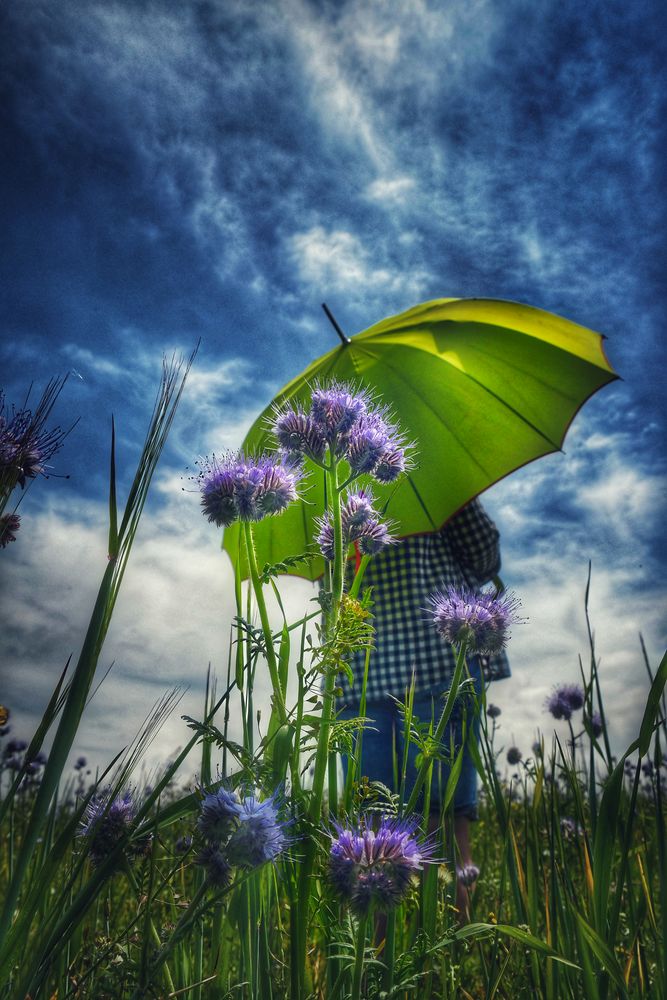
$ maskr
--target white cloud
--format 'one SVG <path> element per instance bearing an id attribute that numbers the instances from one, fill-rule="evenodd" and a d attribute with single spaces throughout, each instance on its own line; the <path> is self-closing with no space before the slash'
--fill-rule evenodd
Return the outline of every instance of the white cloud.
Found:
<path id="1" fill-rule="evenodd" d="M 381 177 L 372 182 L 367 189 L 367 194 L 370 199 L 393 207 L 405 204 L 409 199 L 415 188 L 415 182 L 413 178 L 404 176 L 396 177 Z"/>
<path id="2" fill-rule="evenodd" d="M 306 231 L 295 233 L 289 240 L 290 252 L 303 282 L 315 286 L 351 296 L 353 300 L 363 299 L 380 294 L 414 296 L 419 294 L 427 279 L 425 273 L 418 268 L 404 271 L 392 266 L 378 266 L 377 261 L 387 259 L 382 249 L 375 257 L 376 244 L 370 241 L 366 244 L 354 233 L 341 229 L 327 230 L 323 225 L 316 225 Z"/>
<path id="3" fill-rule="evenodd" d="M 515 627 L 509 650 L 513 677 L 491 687 L 489 699 L 502 707 L 500 738 L 528 752 L 538 727 L 548 736 L 558 726 L 544 713 L 543 702 L 554 683 L 579 680 L 579 656 L 588 670 L 589 654 L 583 598 L 590 558 L 593 564 L 590 608 L 603 693 L 615 752 L 621 752 L 637 734 L 648 685 L 637 636 L 643 632 L 654 668 L 662 652 L 664 592 L 657 586 L 647 589 L 642 561 L 651 543 L 634 530 L 647 514 L 642 505 L 629 506 L 625 512 L 630 532 L 620 532 L 613 546 L 604 545 L 606 521 L 614 522 L 614 510 L 586 503 L 564 518 L 550 514 L 543 501 L 558 481 L 569 481 L 573 497 L 585 480 L 570 475 L 568 463 L 578 461 L 577 450 L 586 446 L 583 431 L 572 456 L 556 455 L 524 469 L 487 492 L 484 502 L 502 531 L 505 583 L 518 593 L 528 622 Z M 179 716 L 201 717 L 205 672 L 210 661 L 221 689 L 225 677 L 234 604 L 232 570 L 219 545 L 219 533 L 201 518 L 197 493 L 181 492 L 179 471 L 166 467 L 156 477 L 157 502 L 149 506 L 141 523 L 100 663 L 101 673 L 114 660 L 113 669 L 88 709 L 75 749 L 102 765 L 131 740 L 154 699 L 173 685 L 191 687 L 151 749 L 148 760 L 154 764 L 171 757 L 190 735 Z M 3 553 L 5 636 L 7 667 L 3 698 L 14 710 L 14 733 L 25 736 L 32 730 L 69 652 L 77 653 L 106 561 L 106 505 L 58 500 L 25 520 L 19 540 Z M 304 581 L 283 579 L 279 582 L 290 622 L 307 610 L 315 589 Z M 256 705 L 267 719 L 268 678 L 260 666 L 257 675 Z M 239 705 L 234 702 L 230 734 L 240 738 Z M 609 466 L 620 476 L 621 462 L 618 456 Z M 603 471 L 598 470 L 597 490 L 604 491 Z M 277 628 L 281 617 L 272 602 L 273 619 Z M 294 697 L 294 670 L 289 697 Z"/>

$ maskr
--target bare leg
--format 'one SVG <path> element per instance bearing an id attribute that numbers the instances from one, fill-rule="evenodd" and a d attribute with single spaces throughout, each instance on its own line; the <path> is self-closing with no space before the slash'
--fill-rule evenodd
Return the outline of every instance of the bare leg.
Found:
<path id="1" fill-rule="evenodd" d="M 463 815 L 454 815 L 454 831 L 457 853 L 456 864 L 460 867 L 464 867 L 472 863 L 472 854 L 470 840 L 470 821 L 468 817 Z M 456 905 L 459 912 L 458 922 L 462 925 L 470 921 L 470 902 L 475 886 L 464 886 L 461 881 L 457 881 Z M 375 919 L 375 946 L 377 947 L 382 944 L 386 935 L 387 918 L 385 913 L 377 913 Z M 428 833 L 432 834 L 438 829 L 439 821 L 439 814 L 433 813 L 429 816 Z"/>
<path id="2" fill-rule="evenodd" d="M 460 867 L 464 867 L 472 863 L 472 857 L 470 841 L 470 821 L 466 815 L 456 815 L 454 819 L 454 829 L 458 855 L 457 863 Z M 464 924 L 470 921 L 470 902 L 475 885 L 466 886 L 458 879 L 457 884 L 456 904 L 459 911 L 459 924 Z"/>

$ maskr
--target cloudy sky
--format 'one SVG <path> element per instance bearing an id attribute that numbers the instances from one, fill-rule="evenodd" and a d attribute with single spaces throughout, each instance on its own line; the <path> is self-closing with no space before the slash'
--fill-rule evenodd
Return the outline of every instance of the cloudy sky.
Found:
<path id="1" fill-rule="evenodd" d="M 553 730 L 541 706 L 554 681 L 578 679 L 578 655 L 588 656 L 583 600 L 588 562 L 592 562 L 591 614 L 616 750 L 634 738 L 648 685 L 637 634 L 642 631 L 654 667 L 664 649 L 664 427 L 662 423 L 665 246 L 664 231 L 664 9 L 657 1 L 471 0 L 341 0 L 192 0 L 183 4 L 130 0 L 5 3 L 0 14 L 3 230 L 0 266 L 2 329 L 0 380 L 10 401 L 21 402 L 32 382 L 37 393 L 51 375 L 72 372 L 53 416 L 64 425 L 81 418 L 54 463 L 57 476 L 34 484 L 21 502 L 22 536 L 0 554 L 2 699 L 14 712 L 14 735 L 28 735 L 69 653 L 77 653 L 106 561 L 106 494 L 110 418 L 115 414 L 123 482 L 131 475 L 149 418 L 163 354 L 201 346 L 136 542 L 99 669 L 114 668 L 91 704 L 76 749 L 102 765 L 131 738 L 153 701 L 173 684 L 189 688 L 153 749 L 153 760 L 168 756 L 185 738 L 180 713 L 200 714 L 206 665 L 224 675 L 232 607 L 230 567 L 183 480 L 196 455 L 238 445 L 253 419 L 281 385 L 337 341 L 319 306 L 326 300 L 349 335 L 421 301 L 451 295 L 512 299 L 548 309 L 605 334 L 608 357 L 623 379 L 597 394 L 577 416 L 562 453 L 540 460 L 488 490 L 484 501 L 502 532 L 505 582 L 521 596 L 528 623 L 516 628 L 510 651 L 514 677 L 496 685 L 489 696 L 503 708 L 501 736 L 528 749 L 538 726 Z M 291 582 L 285 590 L 293 615 L 313 596 L 310 584 Z"/>

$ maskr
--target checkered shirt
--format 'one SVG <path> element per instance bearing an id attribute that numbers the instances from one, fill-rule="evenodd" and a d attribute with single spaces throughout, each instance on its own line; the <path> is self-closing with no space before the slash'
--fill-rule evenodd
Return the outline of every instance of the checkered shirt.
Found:
<path id="1" fill-rule="evenodd" d="M 372 586 L 373 612 L 376 630 L 375 647 L 371 653 L 366 697 L 371 702 L 391 695 L 402 698 L 415 670 L 416 676 L 416 691 L 440 694 L 448 688 L 455 668 L 455 656 L 451 646 L 439 636 L 427 615 L 428 598 L 437 588 L 465 585 L 477 589 L 498 573 L 500 566 L 499 532 L 476 498 L 454 516 L 437 532 L 407 537 L 385 548 L 370 561 L 364 576 L 362 590 Z M 344 675 L 339 675 L 343 694 L 339 705 L 356 703 L 360 697 L 364 667 L 364 655 L 358 652 L 350 662 L 355 680 L 352 688 Z M 493 657 L 481 657 L 484 676 L 487 680 L 507 677 L 511 673 L 505 652 Z M 353 577 L 353 565 L 347 565 L 348 587 Z"/>

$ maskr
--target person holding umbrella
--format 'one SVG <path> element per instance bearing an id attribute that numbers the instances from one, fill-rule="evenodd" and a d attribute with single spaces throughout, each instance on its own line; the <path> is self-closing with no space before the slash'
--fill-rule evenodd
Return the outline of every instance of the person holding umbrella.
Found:
<path id="1" fill-rule="evenodd" d="M 552 313 L 519 303 L 489 299 L 441 298 L 418 304 L 349 338 L 325 309 L 341 341 L 284 386 L 253 423 L 242 445 L 246 453 L 260 453 L 272 447 L 276 411 L 307 406 L 314 384 L 332 380 L 362 386 L 397 412 L 405 438 L 429 449 L 420 462 L 406 472 L 400 490 L 392 482 L 376 490 L 380 509 L 388 508 L 400 541 L 378 560 L 367 581 L 376 583 L 376 614 L 387 618 L 378 631 L 386 634 L 386 664 L 395 663 L 408 681 L 414 664 L 420 677 L 421 693 L 430 698 L 435 675 L 440 685 L 448 673 L 447 654 L 439 645 L 437 657 L 430 651 L 423 611 L 429 594 L 423 582 L 431 573 L 434 586 L 446 586 L 449 579 L 478 583 L 492 577 L 499 564 L 497 532 L 476 499 L 484 490 L 514 470 L 542 456 L 561 450 L 569 426 L 588 397 L 618 377 L 606 358 L 600 335 Z M 253 526 L 256 564 L 273 565 L 287 553 L 296 557 L 284 565 L 286 572 L 318 581 L 325 569 L 325 555 L 311 548 L 327 506 L 325 479 L 307 458 L 304 468 L 312 474 L 310 489 L 278 518 L 267 517 Z M 248 578 L 251 569 L 241 542 L 241 526 L 236 522 L 224 530 L 223 545 L 240 579 Z M 459 793 L 459 848 L 462 860 L 470 856 L 465 833 L 471 817 L 465 815 Z M 489 676 L 508 676 L 508 663 L 502 654 L 485 666 Z M 315 861 L 311 854 L 303 868 L 301 884 L 307 890 Z M 408 664 L 393 653 L 399 645 Z M 475 868 L 470 864 L 466 878 L 471 881 Z M 404 634 L 415 627 L 415 636 Z"/>
<path id="2" fill-rule="evenodd" d="M 373 721 L 363 731 L 361 774 L 396 791 L 394 759 L 400 772 L 404 749 L 402 720 L 399 706 L 414 680 L 413 714 L 422 722 L 437 719 L 442 709 L 441 697 L 449 688 L 455 668 L 455 650 L 438 635 L 427 613 L 428 600 L 435 591 L 450 588 L 475 591 L 498 575 L 500 568 L 499 532 L 477 497 L 446 522 L 439 531 L 406 537 L 378 552 L 366 567 L 363 586 L 371 589 L 376 635 L 368 672 L 364 715 Z M 466 916 L 469 899 L 468 891 L 477 873 L 472 857 L 469 824 L 477 818 L 477 777 L 468 741 L 479 736 L 479 717 L 472 697 L 462 695 L 458 699 L 443 742 L 443 754 L 456 753 L 463 747 L 462 766 L 454 798 L 454 829 L 457 848 L 457 901 L 462 920 Z M 350 719 L 360 715 L 365 658 L 360 652 L 351 662 L 353 681 L 342 677 L 339 718 Z M 476 694 L 480 696 L 482 682 L 510 676 L 509 660 L 503 651 L 491 657 L 468 657 L 468 666 Z M 430 801 L 430 831 L 437 829 L 449 768 L 444 762 L 435 764 Z M 409 745 L 406 785 L 409 794 L 416 775 L 417 746 Z M 465 716 L 467 737 L 463 735 Z"/>

